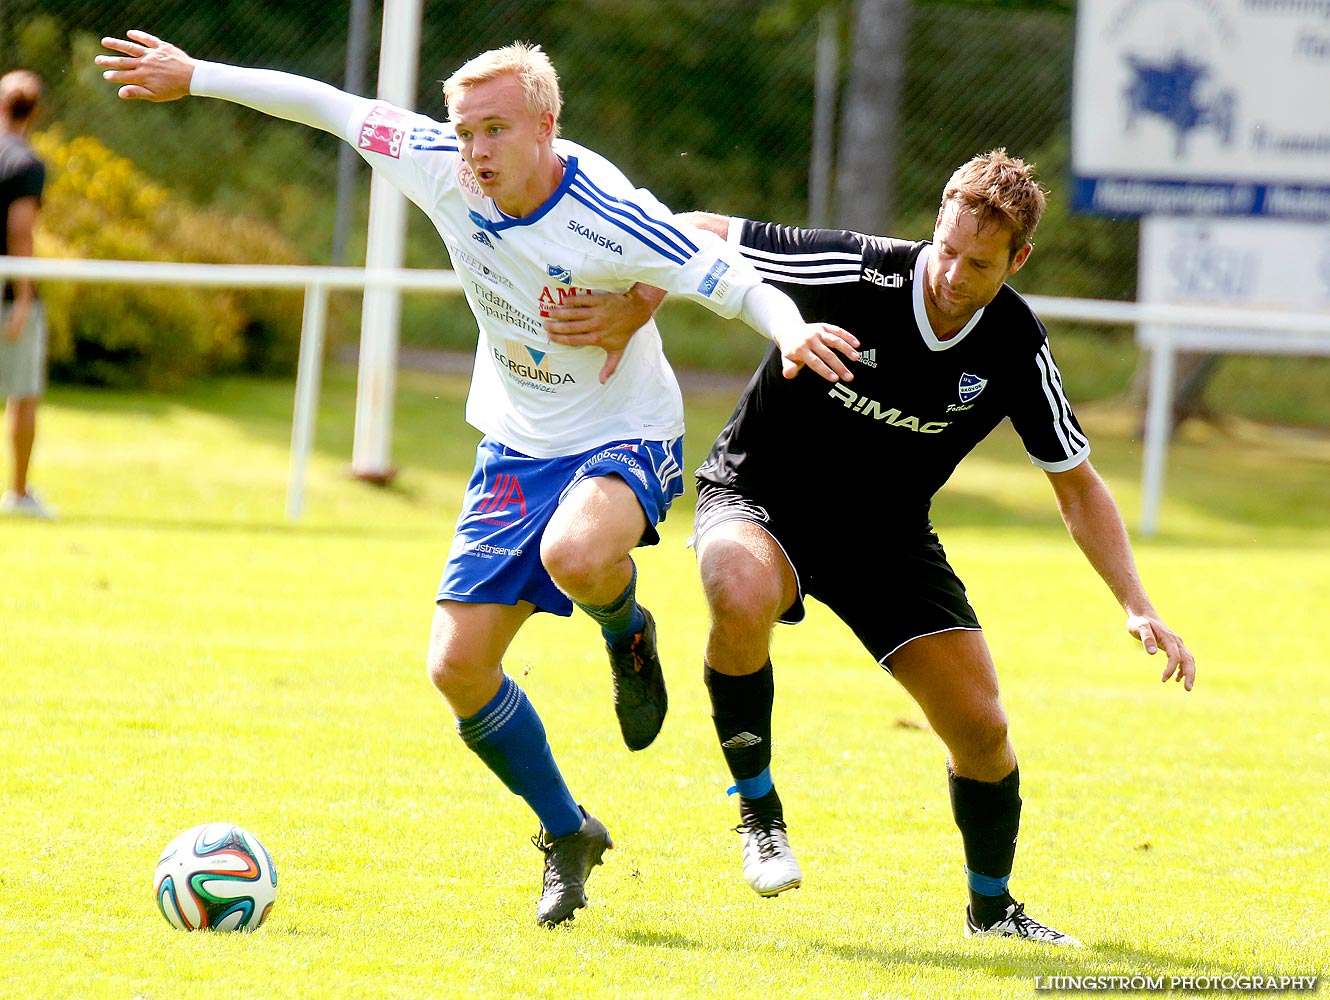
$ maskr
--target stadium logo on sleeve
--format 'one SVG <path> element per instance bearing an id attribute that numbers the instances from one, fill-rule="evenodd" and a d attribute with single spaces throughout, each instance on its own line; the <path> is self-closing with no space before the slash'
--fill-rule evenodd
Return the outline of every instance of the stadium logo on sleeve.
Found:
<path id="1" fill-rule="evenodd" d="M 959 382 L 959 398 L 962 403 L 970 403 L 983 391 L 987 384 L 987 379 L 967 373 L 962 373 Z"/>
<path id="2" fill-rule="evenodd" d="M 358 140 L 358 148 L 398 159 L 406 132 L 405 125 L 407 116 L 405 112 L 382 105 L 375 105 L 367 114 L 362 124 Z"/>

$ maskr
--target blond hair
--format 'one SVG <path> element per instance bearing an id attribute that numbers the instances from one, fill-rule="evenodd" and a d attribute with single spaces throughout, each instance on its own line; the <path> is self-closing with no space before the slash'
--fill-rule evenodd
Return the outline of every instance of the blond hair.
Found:
<path id="1" fill-rule="evenodd" d="M 1007 227 L 1011 232 L 1011 257 L 1029 243 L 1046 207 L 1046 191 L 1036 182 L 1034 165 L 1008 155 L 1005 148 L 999 147 L 974 157 L 956 170 L 946 184 L 942 197 L 943 209 L 951 201 L 956 201 L 960 209 L 974 215 L 981 230 L 996 226 Z"/>
<path id="2" fill-rule="evenodd" d="M 527 109 L 537 115 L 549 111 L 554 117 L 553 135 L 559 135 L 559 117 L 562 105 L 558 76 L 550 59 L 540 46 L 522 42 L 514 42 L 506 46 L 485 52 L 469 60 L 452 74 L 443 84 L 445 102 L 451 110 L 457 96 L 474 86 L 507 74 L 514 74 L 521 84 Z"/>
<path id="3" fill-rule="evenodd" d="M 43 87 L 40 77 L 35 73 L 26 69 L 15 69 L 0 76 L 0 114 L 13 122 L 22 122 L 31 117 L 41 98 Z"/>

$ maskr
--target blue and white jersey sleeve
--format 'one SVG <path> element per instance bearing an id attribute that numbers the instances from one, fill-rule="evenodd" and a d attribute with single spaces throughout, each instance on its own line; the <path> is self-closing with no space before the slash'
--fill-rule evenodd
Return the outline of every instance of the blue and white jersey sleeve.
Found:
<path id="1" fill-rule="evenodd" d="M 577 217 L 585 226 L 591 239 L 609 240 L 613 256 L 607 259 L 625 288 L 639 281 L 665 289 L 669 293 L 688 298 L 729 319 L 739 315 L 745 293 L 763 280 L 738 249 L 714 234 L 683 223 L 647 189 L 635 188 L 609 161 L 585 148 L 575 146 L 577 169 L 567 189 L 567 202 L 577 206 Z"/>
<path id="2" fill-rule="evenodd" d="M 363 100 L 354 109 L 343 136 L 372 168 L 388 180 L 438 224 L 435 210 L 447 190 L 455 185 L 462 176 L 475 180 L 461 159 L 458 142 L 451 126 L 440 123 L 424 115 L 399 108 L 381 101 Z"/>
<path id="3" fill-rule="evenodd" d="M 737 249 L 716 235 L 683 223 L 647 189 L 633 187 L 617 168 L 590 150 L 577 148 L 577 171 L 568 189 L 568 201 L 575 204 L 587 225 L 613 239 L 614 258 L 608 261 L 626 288 L 640 281 L 691 300 L 727 318 L 739 315 L 745 293 L 763 279 Z"/>

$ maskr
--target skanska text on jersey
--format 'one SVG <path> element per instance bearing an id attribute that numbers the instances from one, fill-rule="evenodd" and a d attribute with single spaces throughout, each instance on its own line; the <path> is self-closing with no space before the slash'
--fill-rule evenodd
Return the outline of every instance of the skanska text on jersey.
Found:
<path id="1" fill-rule="evenodd" d="M 569 220 L 567 228 L 588 240 L 618 255 L 623 256 L 623 249 L 622 244 L 596 232 L 587 226 L 575 220 Z"/>
<path id="2" fill-rule="evenodd" d="M 889 425 L 918 433 L 931 434 L 940 433 L 951 424 L 946 421 L 922 421 L 918 416 L 904 415 L 898 408 L 883 408 L 879 402 L 866 396 L 860 395 L 842 383 L 836 383 L 831 386 L 828 395 L 853 412 L 866 416 L 878 421 L 884 421 Z"/>

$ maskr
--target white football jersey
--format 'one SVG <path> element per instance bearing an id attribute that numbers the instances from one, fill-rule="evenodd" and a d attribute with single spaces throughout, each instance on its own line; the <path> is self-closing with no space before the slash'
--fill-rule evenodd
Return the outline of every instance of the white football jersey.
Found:
<path id="1" fill-rule="evenodd" d="M 682 398 L 653 321 L 634 334 L 614 375 L 602 386 L 598 377 L 606 354 L 597 347 L 566 347 L 550 341 L 541 324 L 540 306 L 599 291 L 622 292 L 641 281 L 694 300 L 725 317 L 737 316 L 745 293 L 762 279 L 737 250 L 715 235 L 681 224 L 649 191 L 634 188 L 617 168 L 594 152 L 560 138 L 553 147 L 566 165 L 560 186 L 538 210 L 524 218 L 506 217 L 482 191 L 463 158 L 452 126 L 378 101 L 363 101 L 344 135 L 367 161 L 427 214 L 445 243 L 480 329 L 466 413 L 468 423 L 513 448 L 537 458 L 579 453 L 614 439 L 671 439 L 684 431 Z"/>

